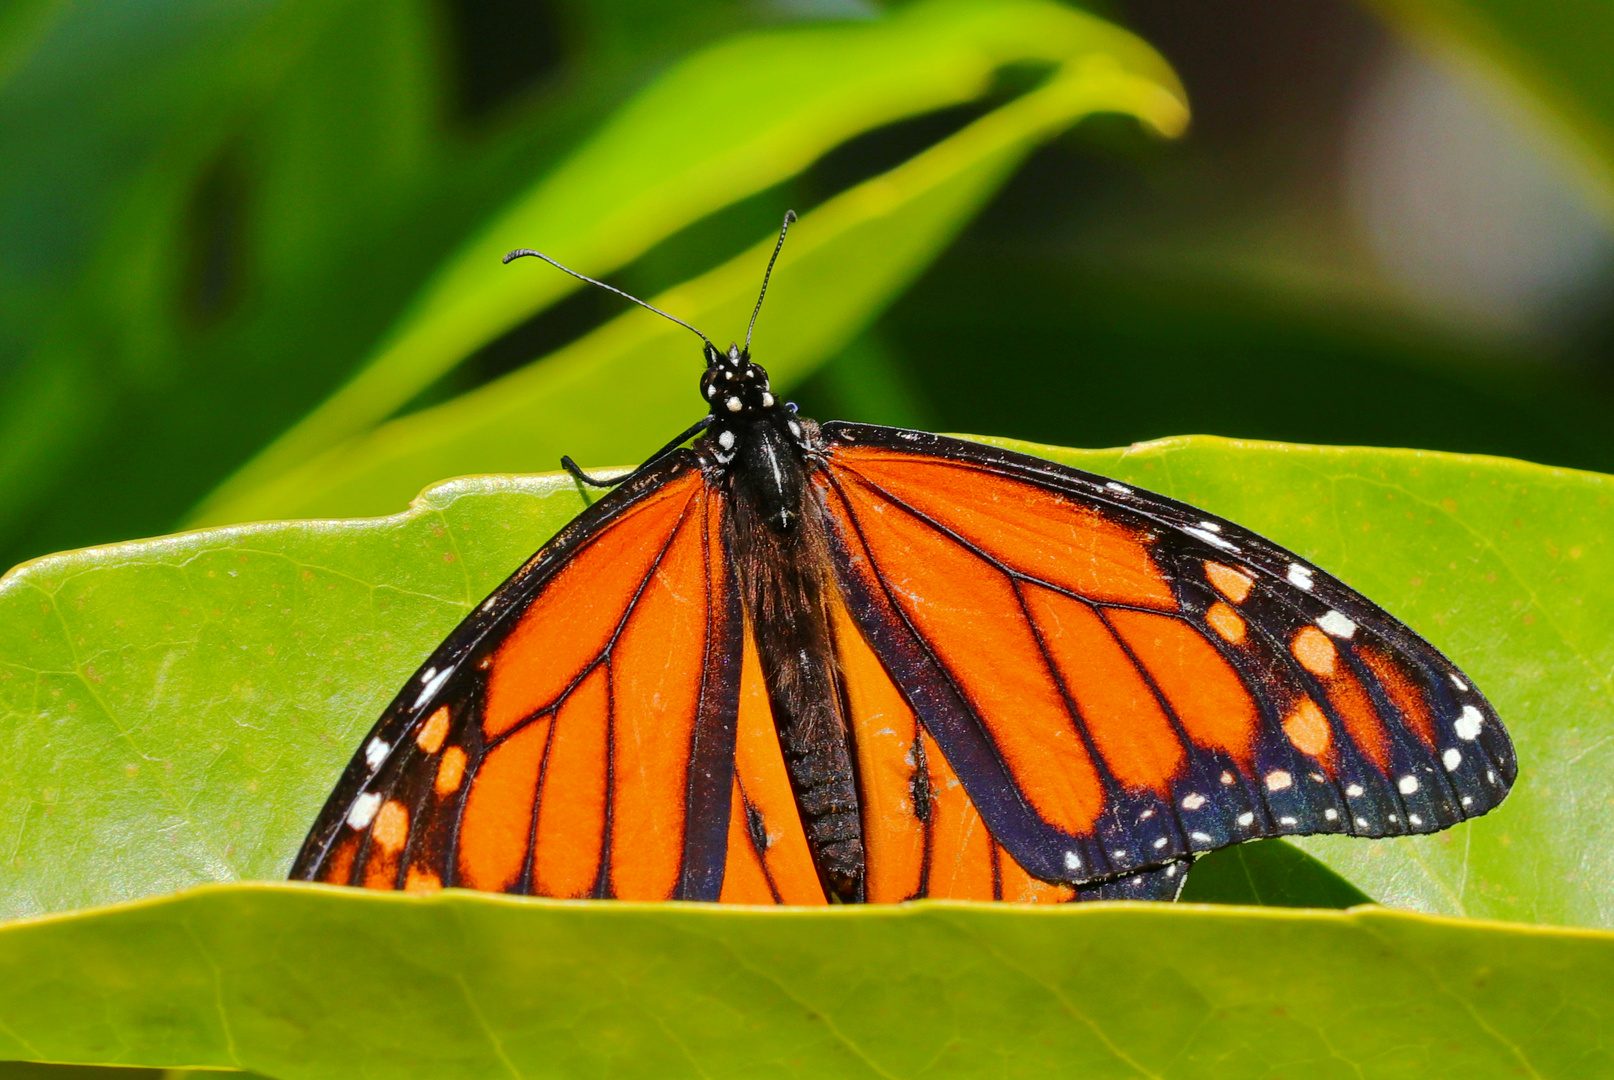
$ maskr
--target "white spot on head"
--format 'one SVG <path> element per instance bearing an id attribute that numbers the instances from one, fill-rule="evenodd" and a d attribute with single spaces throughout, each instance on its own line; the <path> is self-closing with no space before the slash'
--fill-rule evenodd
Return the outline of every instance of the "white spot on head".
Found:
<path id="1" fill-rule="evenodd" d="M 1201 521 L 1198 525 L 1202 528 L 1217 533 L 1221 532 L 1221 526 L 1215 522 L 1207 521 Z"/>
<path id="2" fill-rule="evenodd" d="M 1292 777 L 1287 771 L 1277 770 L 1268 774 L 1264 780 L 1269 791 L 1275 792 L 1287 789 L 1292 785 Z"/>
<path id="3" fill-rule="evenodd" d="M 743 404 L 740 398 L 736 396 L 730 396 L 725 403 L 727 409 L 731 412 L 738 412 L 742 410 Z"/>
<path id="4" fill-rule="evenodd" d="M 1197 527 L 1184 527 L 1183 531 L 1222 550 L 1237 552 L 1238 548 L 1233 544 L 1225 539 L 1205 529 Z"/>
<path id="5" fill-rule="evenodd" d="M 1206 803 L 1206 799 L 1202 794 L 1191 792 L 1183 798 L 1181 805 L 1184 809 L 1192 811 L 1200 808 Z"/>
<path id="6" fill-rule="evenodd" d="M 1413 794 L 1419 790 L 1419 783 L 1416 777 L 1411 775 L 1407 775 L 1400 778 L 1397 783 L 1398 790 L 1402 795 Z"/>
<path id="7" fill-rule="evenodd" d="M 361 830 L 368 827 L 373 820 L 382 802 L 382 794 L 375 792 L 361 794 L 353 803 L 346 820 L 348 825 L 355 830 Z"/>
<path id="8" fill-rule="evenodd" d="M 1325 808 L 1323 813 L 1326 821 L 1334 821 L 1338 819 L 1338 812 L 1333 808 Z"/>
<path id="9" fill-rule="evenodd" d="M 1409 823 L 1415 826 L 1421 826 L 1423 823 L 1422 819 L 1418 814 L 1409 815 Z"/>
<path id="10" fill-rule="evenodd" d="M 724 430 L 719 433 L 717 440 L 720 446 L 725 450 L 729 450 L 733 448 L 736 442 L 736 438 L 733 432 L 728 430 Z"/>
<path id="11" fill-rule="evenodd" d="M 1462 756 L 1459 750 L 1455 748 L 1449 748 L 1442 753 L 1442 762 L 1447 771 L 1455 771 L 1460 765 L 1462 761 Z"/>
<path id="12" fill-rule="evenodd" d="M 1200 831 L 1195 831 L 1190 834 L 1190 840 L 1196 843 L 1205 844 L 1213 843 L 1213 838 L 1207 833 Z"/>
<path id="13" fill-rule="evenodd" d="M 1158 850 L 1166 846 L 1169 840 L 1165 837 L 1158 837 L 1153 843 L 1153 847 Z"/>
<path id="14" fill-rule="evenodd" d="M 1330 610 L 1316 620 L 1316 624 L 1329 634 L 1339 638 L 1348 640 L 1352 638 L 1357 628 L 1357 624 L 1342 613 L 1334 610 Z"/>
<path id="15" fill-rule="evenodd" d="M 413 707 L 418 708 L 440 690 L 444 683 L 448 680 L 454 669 L 450 667 L 438 672 L 431 668 L 423 678 L 425 685 L 414 703 Z"/>
<path id="16" fill-rule="evenodd" d="M 774 396 L 769 392 L 764 392 L 761 399 L 763 407 L 772 407 L 775 402 Z"/>
<path id="17" fill-rule="evenodd" d="M 1111 490 L 1124 495 L 1128 495 L 1132 494 L 1132 489 L 1122 484 L 1112 481 L 1105 483 L 1105 487 Z"/>
<path id="18" fill-rule="evenodd" d="M 1455 674 L 1448 676 L 1455 688 L 1459 691 L 1467 691 L 1469 688 L 1468 684 L 1461 678 Z"/>
<path id="19" fill-rule="evenodd" d="M 1288 581 L 1295 586 L 1306 591 L 1312 590 L 1314 586 L 1311 569 L 1297 563 L 1291 563 L 1288 568 L 1286 576 Z"/>
<path id="20" fill-rule="evenodd" d="M 1291 816 L 1283 816 L 1278 819 L 1279 825 L 1287 827 L 1293 827 L 1298 824 L 1297 819 Z"/>
<path id="21" fill-rule="evenodd" d="M 1239 825 L 1243 827 L 1247 827 L 1253 824 L 1254 820 L 1254 813 L 1247 811 L 1238 815 L 1236 820 Z"/>
<path id="22" fill-rule="evenodd" d="M 1082 865 L 1079 855 L 1074 851 L 1067 851 L 1064 855 L 1064 864 L 1067 870 L 1078 870 Z"/>
<path id="23" fill-rule="evenodd" d="M 1467 704 L 1463 709 L 1454 726 L 1456 734 L 1465 741 L 1472 741 L 1479 735 L 1483 722 L 1483 716 L 1476 707 Z"/>
<path id="24" fill-rule="evenodd" d="M 1351 798 L 1355 798 L 1360 796 L 1364 793 L 1364 789 L 1360 784 L 1352 783 L 1346 787 L 1346 795 Z"/>
<path id="25" fill-rule="evenodd" d="M 1487 780 L 1494 785 L 1498 782 L 1496 774 L 1493 770 L 1487 770 Z"/>
<path id="26" fill-rule="evenodd" d="M 1221 774 L 1220 781 L 1223 785 L 1232 785 L 1234 782 L 1234 777 L 1229 771 L 1225 771 Z"/>
<path id="27" fill-rule="evenodd" d="M 379 767 L 386 758 L 388 752 L 391 748 L 389 743 L 377 737 L 373 737 L 365 747 L 365 756 L 368 767 L 373 772 Z"/>

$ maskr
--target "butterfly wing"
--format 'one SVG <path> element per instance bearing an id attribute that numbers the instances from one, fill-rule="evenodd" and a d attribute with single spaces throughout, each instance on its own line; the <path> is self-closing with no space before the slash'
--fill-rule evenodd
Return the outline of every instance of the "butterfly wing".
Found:
<path id="1" fill-rule="evenodd" d="M 722 501 L 687 454 L 676 454 L 661 467 L 604 497 L 554 538 L 443 643 L 388 708 L 344 774 L 295 861 L 292 878 L 393 889 L 451 886 L 562 897 L 717 899 L 724 877 L 732 796 L 742 617 L 720 536 Z"/>
<path id="2" fill-rule="evenodd" d="M 1120 883 L 1206 851 L 1262 836 L 1327 832 L 1374 836 L 1436 831 L 1497 806 L 1517 772 L 1511 744 L 1488 702 L 1449 661 L 1387 613 L 1341 583 L 1259 536 L 1175 501 L 1025 455 L 945 437 L 844 423 L 824 425 L 824 466 L 815 472 L 849 620 L 910 713 L 931 776 L 942 759 L 1007 855 L 1041 881 Z M 919 753 L 885 753 L 890 787 L 915 775 Z M 878 878 L 871 833 L 870 882 Z"/>

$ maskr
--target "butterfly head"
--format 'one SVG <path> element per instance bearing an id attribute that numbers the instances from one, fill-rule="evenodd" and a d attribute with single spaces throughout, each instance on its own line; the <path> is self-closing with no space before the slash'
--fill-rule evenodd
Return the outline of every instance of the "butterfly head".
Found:
<path id="1" fill-rule="evenodd" d="M 766 370 L 750 360 L 749 352 L 732 343 L 726 354 L 708 343 L 705 348 L 707 367 L 701 379 L 701 390 L 711 409 L 713 425 L 726 426 L 757 419 L 761 414 L 777 407 Z"/>

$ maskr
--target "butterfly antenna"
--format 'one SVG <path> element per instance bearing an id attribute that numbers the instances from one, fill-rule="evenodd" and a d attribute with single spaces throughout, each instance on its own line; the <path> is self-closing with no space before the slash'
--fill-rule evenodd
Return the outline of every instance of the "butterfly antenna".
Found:
<path id="1" fill-rule="evenodd" d="M 798 219 L 794 210 L 787 210 L 776 246 L 766 269 L 760 293 L 749 324 L 744 348 L 748 354 L 756 320 L 766 293 L 768 282 L 789 228 Z"/>
<path id="2" fill-rule="evenodd" d="M 538 258 L 566 273 L 585 282 L 601 287 L 692 331 L 710 348 L 716 349 L 710 339 L 692 325 L 652 305 L 606 283 L 587 276 L 570 269 L 547 255 L 532 249 L 515 249 L 503 257 L 503 263 L 507 264 L 520 257 L 529 256 Z"/>

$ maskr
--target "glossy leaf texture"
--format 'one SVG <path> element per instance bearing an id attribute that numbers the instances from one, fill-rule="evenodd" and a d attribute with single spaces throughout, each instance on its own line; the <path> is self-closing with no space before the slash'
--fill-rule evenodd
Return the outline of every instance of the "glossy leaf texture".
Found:
<path id="1" fill-rule="evenodd" d="M 217 491 L 200 509 L 197 523 L 381 512 L 445 474 L 549 468 L 561 453 L 628 459 L 653 451 L 668 418 L 700 410 L 689 390 L 699 347 L 687 331 L 635 309 L 535 364 L 439 406 L 382 423 L 466 356 L 581 286 L 573 279 L 535 262 L 504 267 L 499 258 L 514 246 L 536 246 L 589 275 L 608 274 L 691 222 L 794 175 L 839 142 L 879 123 L 979 97 L 1006 66 L 1045 66 L 1040 84 L 896 167 L 850 188 L 802 216 L 780 261 L 756 343 L 778 385 L 788 387 L 839 351 L 935 257 L 1032 149 L 1092 112 L 1128 114 L 1160 134 L 1177 134 L 1188 116 L 1171 70 L 1142 41 L 1088 15 L 1038 0 L 1010 4 L 932 0 L 871 24 L 757 34 L 714 46 L 675 68 L 627 106 L 582 149 L 476 236 L 447 264 L 364 372 Z M 773 240 L 770 229 L 757 234 L 755 247 L 651 300 L 724 341 L 742 335 Z M 596 422 L 601 408 L 610 409 L 611 424 Z"/>
<path id="2" fill-rule="evenodd" d="M 1360 909 L 1346 913 L 1136 904 L 1037 909 L 927 902 L 907 906 L 774 911 L 544 901 L 455 892 L 421 898 L 289 885 L 239 885 L 0 928 L 0 1054 L 63 1061 L 240 1068 L 287 1080 L 380 1076 L 440 1080 L 524 1076 L 727 1077 L 1212 1077 L 1303 1074 L 1311 1078 L 1597 1076 L 1614 1066 L 1601 1030 L 1614 1016 L 1614 934 L 1531 928 Z"/>
<path id="3" fill-rule="evenodd" d="M 15 570 L 0 588 L 0 736 L 9 766 L 0 780 L 0 834 L 8 838 L 0 911 L 13 917 L 135 898 L 208 882 L 280 878 L 343 765 L 398 686 L 460 618 L 582 505 L 570 479 L 554 476 L 461 479 L 427 491 L 408 513 L 382 520 L 284 523 L 219 529 L 54 556 Z M 1489 696 L 1514 734 L 1522 775 L 1501 811 L 1438 836 L 1406 841 L 1304 840 L 1305 849 L 1369 898 L 1426 911 L 1594 927 L 1614 924 L 1614 846 L 1600 813 L 1614 796 L 1614 747 L 1607 743 L 1614 629 L 1602 615 L 1614 600 L 1614 553 L 1605 534 L 1614 480 L 1504 460 L 1404 451 L 1304 447 L 1189 438 L 1106 452 L 1027 448 L 1187 500 L 1261 531 L 1375 598 L 1453 658 Z M 1233 882 L 1229 899 L 1263 897 Z M 1341 893 L 1318 884 L 1318 898 Z"/>

